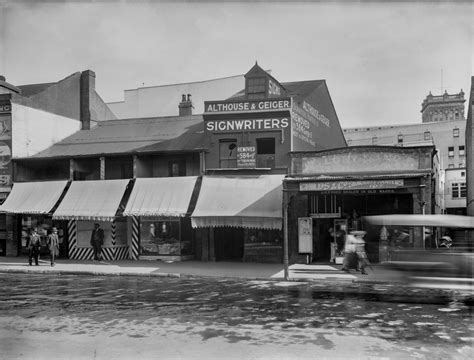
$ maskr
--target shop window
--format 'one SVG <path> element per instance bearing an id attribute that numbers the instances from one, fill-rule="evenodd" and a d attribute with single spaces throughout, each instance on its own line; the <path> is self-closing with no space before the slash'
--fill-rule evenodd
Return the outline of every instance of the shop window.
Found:
<path id="1" fill-rule="evenodd" d="M 448 147 L 448 156 L 450 157 L 454 157 L 454 147 Z"/>
<path id="2" fill-rule="evenodd" d="M 424 134 L 424 140 L 431 140 L 431 135 L 430 131 L 425 131 Z"/>
<path id="3" fill-rule="evenodd" d="M 459 156 L 464 156 L 465 154 L 465 147 L 466 146 L 462 145 L 460 146 L 459 147 Z"/>
<path id="4" fill-rule="evenodd" d="M 180 220 L 176 219 L 170 220 L 171 219 L 151 218 L 140 218 L 140 254 L 177 255 L 181 255 L 181 249 L 182 247 L 179 236 L 180 232 Z"/>
<path id="5" fill-rule="evenodd" d="M 453 131 L 453 137 L 459 137 L 459 128 L 454 128 Z"/>
<path id="6" fill-rule="evenodd" d="M 249 78 L 247 81 L 247 91 L 248 99 L 258 99 L 265 98 L 266 92 L 266 78 L 264 77 L 261 77 L 257 78 Z"/>
<path id="7" fill-rule="evenodd" d="M 274 168 L 275 164 L 275 138 L 261 138 L 256 140 L 257 147 L 256 164 L 257 168 Z"/>
<path id="8" fill-rule="evenodd" d="M 182 160 L 178 161 L 169 161 L 168 165 L 169 169 L 169 173 L 168 175 L 169 177 L 186 176 L 186 164 L 185 160 Z"/>
<path id="9" fill-rule="evenodd" d="M 219 168 L 237 168 L 237 144 L 235 139 L 225 139 L 219 141 Z"/>
<path id="10" fill-rule="evenodd" d="M 398 144 L 404 143 L 403 142 L 403 136 L 404 135 L 400 134 L 398 136 Z"/>

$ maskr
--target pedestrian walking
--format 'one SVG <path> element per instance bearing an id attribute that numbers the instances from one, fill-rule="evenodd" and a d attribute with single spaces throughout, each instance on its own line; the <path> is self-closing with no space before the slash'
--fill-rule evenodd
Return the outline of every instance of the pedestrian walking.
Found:
<path id="1" fill-rule="evenodd" d="M 38 233 L 36 228 L 33 228 L 27 242 L 28 256 L 29 265 L 32 266 L 33 258 L 37 267 L 39 264 L 39 256 L 41 243 L 40 241 L 40 237 Z"/>
<path id="2" fill-rule="evenodd" d="M 366 233 L 365 231 L 354 231 L 350 234 L 354 235 L 354 239 L 355 251 L 357 255 L 358 259 L 358 263 L 361 274 L 367 275 L 365 268 L 370 265 L 365 249 L 365 242 L 364 237 Z"/>
<path id="3" fill-rule="evenodd" d="M 56 257 L 59 253 L 59 240 L 56 227 L 53 227 L 52 230 L 51 234 L 48 235 L 48 247 L 50 252 L 51 264 L 52 267 L 55 266 L 55 259 Z"/>
<path id="4" fill-rule="evenodd" d="M 94 230 L 92 231 L 90 243 L 93 247 L 94 259 L 100 261 L 101 259 L 101 251 L 104 239 L 104 232 L 102 228 L 100 228 L 100 224 L 96 223 L 94 225 Z"/>
<path id="5" fill-rule="evenodd" d="M 350 234 L 349 233 L 346 237 L 344 248 L 344 254 L 343 265 L 341 270 L 349 273 L 351 268 L 352 269 L 357 270 L 358 264 L 358 260 L 356 252 L 356 240 L 354 235 Z"/>

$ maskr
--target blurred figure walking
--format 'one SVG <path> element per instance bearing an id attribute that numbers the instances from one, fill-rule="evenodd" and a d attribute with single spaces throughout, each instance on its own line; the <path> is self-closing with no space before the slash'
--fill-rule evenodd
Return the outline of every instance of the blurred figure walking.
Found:
<path id="1" fill-rule="evenodd" d="M 35 265 L 38 266 L 39 264 L 39 256 L 41 243 L 40 242 L 40 237 L 37 232 L 37 228 L 33 228 L 29 237 L 28 236 L 27 248 L 28 250 L 29 264 L 31 266 L 34 258 L 35 261 Z"/>
<path id="2" fill-rule="evenodd" d="M 56 257 L 59 253 L 59 240 L 56 227 L 52 227 L 52 233 L 48 235 L 48 246 L 50 253 L 51 262 L 51 266 L 55 266 L 55 259 Z"/>

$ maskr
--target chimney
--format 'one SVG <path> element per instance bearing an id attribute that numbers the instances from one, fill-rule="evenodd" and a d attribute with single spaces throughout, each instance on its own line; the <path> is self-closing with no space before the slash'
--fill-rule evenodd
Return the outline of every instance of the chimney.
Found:
<path id="1" fill-rule="evenodd" d="M 91 110 L 93 99 L 95 95 L 95 75 L 94 71 L 90 70 L 86 70 L 81 73 L 80 82 L 80 118 L 82 125 L 82 130 L 90 130 L 91 122 Z"/>
<path id="2" fill-rule="evenodd" d="M 192 111 L 193 107 L 191 98 L 191 94 L 182 94 L 182 98 L 180 103 L 179 104 L 179 116 L 187 116 L 192 115 Z"/>

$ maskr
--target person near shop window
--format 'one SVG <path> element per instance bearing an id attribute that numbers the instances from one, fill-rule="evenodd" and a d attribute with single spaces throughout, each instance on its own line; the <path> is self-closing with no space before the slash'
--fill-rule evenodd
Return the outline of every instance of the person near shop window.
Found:
<path id="1" fill-rule="evenodd" d="M 53 227 L 52 230 L 51 234 L 48 235 L 48 240 L 47 242 L 50 253 L 51 263 L 51 267 L 55 266 L 55 259 L 56 257 L 59 253 L 59 243 L 58 232 L 56 227 Z"/>
<path id="2" fill-rule="evenodd" d="M 354 231 L 350 233 L 353 234 L 355 238 L 355 251 L 357 255 L 359 266 L 359 268 L 361 272 L 361 274 L 367 275 L 365 268 L 369 265 L 369 261 L 366 253 L 365 246 L 365 242 L 364 237 L 366 233 L 365 231 Z"/>
<path id="3" fill-rule="evenodd" d="M 39 264 L 39 259 L 40 247 L 41 243 L 40 240 L 40 236 L 39 236 L 36 228 L 33 228 L 27 242 L 28 255 L 29 261 L 29 265 L 32 266 L 33 258 L 35 261 L 35 265 L 38 266 Z"/>
<path id="4" fill-rule="evenodd" d="M 352 269 L 357 270 L 358 266 L 358 258 L 356 252 L 356 246 L 357 240 L 356 240 L 354 235 L 349 233 L 346 237 L 346 239 L 344 247 L 344 254 L 343 265 L 341 270 L 346 272 L 349 273 L 351 268 Z"/>
<path id="5" fill-rule="evenodd" d="M 101 261 L 102 257 L 101 255 L 101 251 L 104 240 L 104 232 L 102 228 L 100 228 L 100 224 L 96 223 L 94 225 L 94 230 L 92 231 L 90 243 L 93 248 L 94 258 L 94 260 Z"/>

